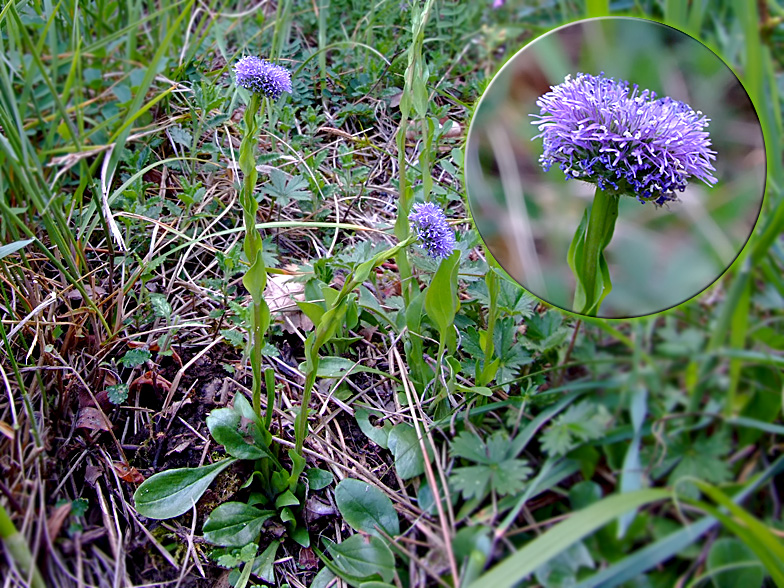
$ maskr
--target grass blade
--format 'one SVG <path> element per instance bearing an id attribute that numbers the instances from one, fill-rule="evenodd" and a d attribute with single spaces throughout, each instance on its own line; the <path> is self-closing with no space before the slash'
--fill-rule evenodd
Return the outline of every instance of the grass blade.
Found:
<path id="1" fill-rule="evenodd" d="M 663 489 L 647 489 L 629 493 L 610 496 L 577 512 L 567 520 L 558 524 L 494 567 L 471 584 L 468 588 L 480 588 L 486 586 L 497 588 L 510 588 L 575 542 L 592 533 L 629 510 L 654 502 L 671 498 L 671 492 Z"/>
<path id="2" fill-rule="evenodd" d="M 652 544 L 633 553 L 605 569 L 582 581 L 576 588 L 611 588 L 640 577 L 643 573 L 669 559 L 685 549 L 719 523 L 715 518 L 709 516 L 666 536 Z M 784 457 L 781 457 L 742 490 L 732 497 L 732 501 L 739 502 L 745 499 L 774 476 L 784 470 Z"/>

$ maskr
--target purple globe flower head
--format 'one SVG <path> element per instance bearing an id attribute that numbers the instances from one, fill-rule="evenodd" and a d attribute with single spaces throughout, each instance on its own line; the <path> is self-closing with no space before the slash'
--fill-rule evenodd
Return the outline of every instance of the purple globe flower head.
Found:
<path id="1" fill-rule="evenodd" d="M 427 202 L 425 203 L 416 203 L 412 206 L 412 210 L 408 217 L 412 227 L 415 231 L 422 246 L 430 256 L 436 259 L 449 257 L 456 247 L 456 241 L 454 232 L 448 223 L 444 213 L 435 203 Z"/>
<path id="2" fill-rule="evenodd" d="M 573 178 L 596 184 L 602 190 L 634 196 L 641 202 L 653 201 L 657 206 L 676 199 L 675 191 L 684 191 L 689 179 L 696 178 L 710 185 L 717 182 L 711 162 L 717 154 L 711 148 L 710 134 L 705 130 L 710 119 L 683 102 L 666 97 L 657 99 L 654 91 L 640 90 L 636 85 L 606 77 L 579 73 L 573 78 L 568 74 L 564 81 L 536 100 L 541 112 L 531 124 L 538 125 L 540 134 L 533 138 L 543 138 L 543 151 L 540 162 L 545 171 L 557 163 L 567 179 Z"/>
<path id="3" fill-rule="evenodd" d="M 288 69 L 271 63 L 266 60 L 253 56 L 247 56 L 242 58 L 235 64 L 234 69 L 237 85 L 255 93 L 263 94 L 275 100 L 284 92 L 292 93 L 291 74 Z"/>

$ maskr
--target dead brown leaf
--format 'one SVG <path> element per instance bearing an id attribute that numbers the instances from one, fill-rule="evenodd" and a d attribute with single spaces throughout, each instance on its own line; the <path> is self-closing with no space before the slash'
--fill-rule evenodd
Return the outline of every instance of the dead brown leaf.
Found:
<path id="1" fill-rule="evenodd" d="M 58 536 L 64 523 L 71 511 L 72 502 L 66 502 L 58 507 L 57 506 L 48 518 L 46 523 L 49 537 L 53 542 Z"/>
<path id="2" fill-rule="evenodd" d="M 293 276 L 285 274 L 272 274 L 268 276 L 266 289 L 264 295 L 271 312 L 297 309 L 296 301 L 304 301 L 304 283 L 294 280 Z"/>
<path id="3" fill-rule="evenodd" d="M 76 424 L 76 428 L 86 429 L 92 431 L 109 431 L 110 428 L 102 412 L 97 408 L 93 406 L 87 406 L 80 409 L 77 416 Z"/>
<path id="4" fill-rule="evenodd" d="M 319 563 L 319 559 L 315 555 L 312 549 L 308 548 L 301 548 L 299 556 L 299 568 L 307 570 L 312 570 L 317 568 Z"/>
<path id="5" fill-rule="evenodd" d="M 86 466 L 85 471 L 84 478 L 86 483 L 93 487 L 95 486 L 97 479 L 103 475 L 103 470 L 99 467 L 95 465 L 90 464 Z"/>
<path id="6" fill-rule="evenodd" d="M 284 330 L 291 331 L 289 322 L 299 329 L 306 331 L 312 330 L 314 324 L 299 309 L 295 302 L 305 300 L 303 283 L 294 280 L 294 276 L 286 274 L 270 274 L 268 279 L 264 296 L 272 313 L 285 314 L 284 325 Z"/>
<path id="7" fill-rule="evenodd" d="M 179 443 L 173 448 L 171 450 L 167 451 L 166 456 L 168 456 L 174 453 L 180 453 L 190 446 L 192 443 L 192 439 L 185 439 Z"/>
<path id="8" fill-rule="evenodd" d="M 3 420 L 0 420 L 0 434 L 6 437 L 13 442 L 15 433 L 13 427 L 9 424 Z"/>
<path id="9" fill-rule="evenodd" d="M 463 133 L 463 129 L 461 124 L 453 119 L 449 119 L 445 117 L 439 120 L 439 129 L 443 128 L 447 123 L 449 121 L 451 125 L 446 133 L 443 134 L 443 137 L 451 138 L 460 137 Z M 410 126 L 406 133 L 406 139 L 417 139 L 423 134 L 424 124 L 420 120 Z"/>
<path id="10" fill-rule="evenodd" d="M 134 467 L 124 462 L 113 462 L 113 466 L 119 477 L 124 481 L 129 483 L 138 484 L 142 483 L 145 479 L 143 475 Z"/>
<path id="11" fill-rule="evenodd" d="M 152 371 L 147 371 L 133 381 L 129 387 L 129 392 L 132 393 L 142 386 L 148 385 L 152 387 L 157 391 L 164 392 L 168 392 L 172 383 Z"/>
<path id="12" fill-rule="evenodd" d="M 79 402 L 79 406 L 82 408 L 95 407 L 97 402 L 101 409 L 106 413 L 110 412 L 114 407 L 114 406 L 109 399 L 108 392 L 104 389 L 95 394 L 91 394 L 85 389 L 80 387 L 78 396 Z"/>
<path id="13" fill-rule="evenodd" d="M 91 300 L 101 299 L 106 296 L 107 292 L 105 288 L 98 286 L 93 287 L 85 283 L 84 287 Z M 75 301 L 82 301 L 82 293 L 77 290 L 73 289 L 66 292 L 66 297 Z"/>
<path id="14" fill-rule="evenodd" d="M 334 515 L 336 512 L 333 506 L 320 500 L 314 496 L 310 496 L 306 502 L 304 516 L 306 522 L 311 522 L 321 517 Z"/>

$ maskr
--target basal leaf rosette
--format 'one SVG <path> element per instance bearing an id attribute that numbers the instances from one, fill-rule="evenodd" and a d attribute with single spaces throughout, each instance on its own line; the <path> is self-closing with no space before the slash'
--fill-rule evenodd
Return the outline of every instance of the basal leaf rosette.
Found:
<path id="1" fill-rule="evenodd" d="M 712 174 L 716 152 L 710 148 L 709 119 L 699 110 L 695 111 L 686 103 L 667 97 L 657 98 L 656 93 L 609 77 L 578 73 L 575 78 L 567 75 L 564 81 L 539 98 L 536 103 L 540 110 L 532 124 L 538 125 L 540 134 L 533 138 L 543 138 L 543 152 L 539 161 L 546 172 L 555 163 L 564 173 L 566 179 L 577 179 L 595 184 L 599 189 L 609 193 L 634 196 L 641 202 L 653 201 L 657 206 L 677 199 L 676 192 L 683 192 L 690 179 L 695 178 L 711 185 L 718 181 Z"/>

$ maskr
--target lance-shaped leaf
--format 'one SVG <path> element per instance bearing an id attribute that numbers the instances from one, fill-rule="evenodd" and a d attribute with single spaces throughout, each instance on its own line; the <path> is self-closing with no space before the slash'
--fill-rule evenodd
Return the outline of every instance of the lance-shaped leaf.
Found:
<path id="1" fill-rule="evenodd" d="M 457 286 L 458 264 L 460 257 L 460 253 L 456 251 L 440 263 L 439 267 L 426 291 L 424 304 L 426 313 L 435 324 L 443 337 L 452 328 L 455 316 L 459 307 L 459 301 L 457 295 Z"/>
<path id="2" fill-rule="evenodd" d="M 266 268 L 263 259 L 263 253 L 260 248 L 253 263 L 242 278 L 243 285 L 251 295 L 253 301 L 257 303 L 263 299 L 263 293 L 266 286 L 267 278 Z"/>

